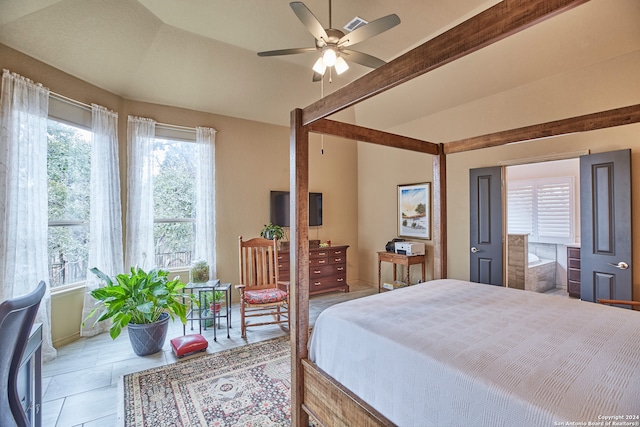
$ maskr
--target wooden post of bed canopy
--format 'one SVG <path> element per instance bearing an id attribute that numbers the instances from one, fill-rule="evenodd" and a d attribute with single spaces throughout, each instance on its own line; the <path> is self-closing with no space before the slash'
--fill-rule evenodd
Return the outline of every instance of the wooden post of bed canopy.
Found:
<path id="1" fill-rule="evenodd" d="M 447 278 L 447 215 L 446 182 L 446 156 L 444 152 L 443 144 L 439 144 L 439 154 L 433 156 L 433 236 L 433 242 L 434 266 L 433 279 Z"/>
<path id="2" fill-rule="evenodd" d="M 291 112 L 290 145 L 290 195 L 291 204 L 290 218 L 294 219 L 290 231 L 291 244 L 290 249 L 290 278 L 291 278 L 289 311 L 290 317 L 291 363 L 291 421 L 293 426 L 308 426 L 309 416 L 302 408 L 304 390 L 302 365 L 301 360 L 308 358 L 309 318 L 309 253 L 308 202 L 309 158 L 308 129 L 302 125 L 302 110 L 296 109 Z"/>

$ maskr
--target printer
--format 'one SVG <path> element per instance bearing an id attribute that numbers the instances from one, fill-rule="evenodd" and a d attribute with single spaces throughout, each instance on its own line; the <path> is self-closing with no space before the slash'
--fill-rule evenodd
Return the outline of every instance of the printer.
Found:
<path id="1" fill-rule="evenodd" d="M 405 241 L 401 242 L 395 242 L 395 254 L 401 254 L 409 256 L 420 255 L 425 255 L 425 244 L 420 242 Z"/>

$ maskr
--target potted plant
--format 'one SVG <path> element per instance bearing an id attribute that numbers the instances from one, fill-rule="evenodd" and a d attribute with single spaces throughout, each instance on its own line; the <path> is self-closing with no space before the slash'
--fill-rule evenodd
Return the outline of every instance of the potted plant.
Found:
<path id="1" fill-rule="evenodd" d="M 263 225 L 265 226 L 261 231 L 260 236 L 271 240 L 275 238 L 282 240 L 284 236 L 284 231 L 283 227 L 271 223 Z"/>
<path id="2" fill-rule="evenodd" d="M 83 322 L 100 312 L 96 322 L 111 320 L 110 335 L 114 340 L 119 336 L 123 327 L 127 326 L 130 339 L 134 352 L 139 355 L 149 355 L 161 350 L 164 344 L 168 327 L 168 321 L 177 317 L 185 324 L 189 302 L 197 302 L 191 294 L 183 293 L 182 289 L 187 286 L 176 277 L 173 281 L 168 279 L 168 271 L 155 268 L 146 273 L 142 268 L 132 267 L 130 274 L 120 274 L 116 276 L 116 283 L 107 275 L 97 268 L 89 270 L 106 283 L 106 286 L 92 290 L 90 295 L 98 301 L 98 305 L 87 316 Z"/>
<path id="3" fill-rule="evenodd" d="M 204 293 L 204 307 L 201 306 L 202 314 L 204 319 L 206 319 L 205 324 L 208 327 L 213 326 L 213 316 L 219 313 L 223 302 L 224 301 L 225 293 L 221 291 L 208 291 Z"/>

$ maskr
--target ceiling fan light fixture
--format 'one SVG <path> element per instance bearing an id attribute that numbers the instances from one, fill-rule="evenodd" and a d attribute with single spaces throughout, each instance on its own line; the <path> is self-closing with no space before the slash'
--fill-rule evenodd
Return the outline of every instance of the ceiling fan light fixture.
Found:
<path id="1" fill-rule="evenodd" d="M 326 67 L 323 61 L 323 57 L 320 57 L 315 63 L 312 68 L 315 72 L 323 76 L 326 70 Z"/>
<path id="2" fill-rule="evenodd" d="M 322 57 L 324 65 L 327 67 L 331 67 L 335 65 L 337 59 L 337 55 L 334 49 L 329 47 L 324 49 Z"/>
<path id="3" fill-rule="evenodd" d="M 335 70 L 338 75 L 340 75 L 349 69 L 349 67 L 347 63 L 342 57 L 338 57 L 336 60 L 335 66 Z"/>

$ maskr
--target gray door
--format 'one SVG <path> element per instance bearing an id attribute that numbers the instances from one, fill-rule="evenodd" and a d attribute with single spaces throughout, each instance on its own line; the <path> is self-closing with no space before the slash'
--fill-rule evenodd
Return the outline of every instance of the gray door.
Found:
<path id="1" fill-rule="evenodd" d="M 631 151 L 627 149 L 618 151 L 589 155 L 580 157 L 580 172 L 581 250 L 580 296 L 582 300 L 596 302 L 600 299 L 612 299 L 631 300 L 632 288 L 631 183 L 630 179 L 631 161 Z"/>
<path id="2" fill-rule="evenodd" d="M 503 286 L 502 201 L 501 167 L 491 167 L 470 170 L 470 281 Z"/>

